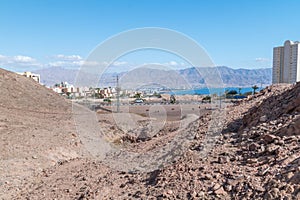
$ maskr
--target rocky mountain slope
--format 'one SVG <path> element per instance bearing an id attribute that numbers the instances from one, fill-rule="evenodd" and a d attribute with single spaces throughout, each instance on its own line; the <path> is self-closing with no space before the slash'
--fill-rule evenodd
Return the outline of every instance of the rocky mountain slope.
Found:
<path id="1" fill-rule="evenodd" d="M 226 108 L 225 126 L 223 127 L 222 134 L 213 136 L 215 141 L 212 149 L 205 151 L 206 144 L 214 140 L 207 140 L 206 130 L 213 118 L 211 114 L 206 114 L 199 118 L 199 121 L 191 126 L 186 130 L 194 134 L 194 140 L 180 159 L 157 170 L 146 173 L 139 172 L 133 173 L 122 171 L 113 170 L 101 162 L 88 159 L 75 159 L 68 162 L 64 162 L 51 168 L 47 169 L 35 176 L 34 181 L 25 184 L 15 198 L 24 199 L 24 198 L 37 199 L 43 198 L 56 199 L 300 199 L 300 171 L 299 167 L 300 157 L 300 142 L 299 123 L 300 115 L 299 111 L 300 105 L 299 101 L 300 83 L 294 86 L 288 85 L 270 86 L 261 92 Z"/>
<path id="2" fill-rule="evenodd" d="M 267 85 L 271 84 L 272 73 L 271 68 L 259 69 L 233 69 L 228 67 L 222 66 L 218 66 L 217 69 L 219 72 L 225 86 L 228 87 L 232 86 L 235 87 L 250 87 L 254 85 Z M 179 74 L 188 80 L 194 85 L 200 85 L 204 83 L 204 81 L 202 77 L 201 78 L 201 74 L 203 70 L 207 70 L 207 68 L 188 68 L 179 71 Z"/>

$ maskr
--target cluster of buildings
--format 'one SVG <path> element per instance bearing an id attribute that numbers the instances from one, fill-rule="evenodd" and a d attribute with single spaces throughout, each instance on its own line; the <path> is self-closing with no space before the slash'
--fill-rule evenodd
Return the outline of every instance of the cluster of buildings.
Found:
<path id="1" fill-rule="evenodd" d="M 61 95 L 64 96 L 72 98 L 92 97 L 105 99 L 106 98 L 115 98 L 117 95 L 117 89 L 114 87 L 95 88 L 89 87 L 75 87 L 74 85 L 70 84 L 67 82 L 60 82 L 62 83 L 58 83 L 53 86 L 47 86 L 48 88 Z M 142 96 L 146 95 L 146 91 L 136 91 L 124 90 L 120 90 L 119 93 L 120 96 L 124 96 L 133 97 L 138 93 Z M 38 74 L 33 73 L 28 71 L 26 72 L 18 72 L 17 74 L 30 78 L 39 83 L 41 83 L 41 76 Z"/>
<path id="2" fill-rule="evenodd" d="M 298 41 L 294 42 L 289 40 L 286 40 L 283 46 L 280 46 L 273 48 L 273 63 L 272 82 L 273 84 L 280 83 L 292 83 L 299 82 L 300 80 L 300 44 Z"/>
<path id="3" fill-rule="evenodd" d="M 85 96 L 88 92 L 89 94 L 89 88 L 85 87 L 76 87 L 71 84 L 70 84 L 66 82 L 60 82 L 62 83 L 58 83 L 53 86 L 49 87 L 51 89 L 55 92 L 59 94 L 71 97 L 78 97 Z"/>
<path id="4" fill-rule="evenodd" d="M 116 88 L 109 87 L 105 88 L 101 88 L 83 87 L 76 87 L 73 85 L 66 82 L 62 82 L 60 83 L 55 85 L 49 88 L 51 89 L 55 92 L 59 94 L 74 98 L 85 97 L 107 98 L 111 98 L 115 96 L 116 96 L 117 93 Z M 119 92 L 121 93 L 122 92 L 123 94 L 123 91 Z"/>

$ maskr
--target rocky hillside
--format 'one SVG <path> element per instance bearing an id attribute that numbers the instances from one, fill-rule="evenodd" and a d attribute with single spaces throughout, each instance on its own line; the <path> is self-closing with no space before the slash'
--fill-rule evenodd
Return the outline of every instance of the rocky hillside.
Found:
<path id="1" fill-rule="evenodd" d="M 50 168 L 37 175 L 34 182 L 27 182 L 16 197 L 21 199 L 28 198 L 39 199 L 45 197 L 63 199 L 271 199 L 300 199 L 300 173 L 299 164 L 300 160 L 299 107 L 299 93 L 300 83 L 294 86 L 286 85 L 278 85 L 269 87 L 257 94 L 226 108 L 225 124 L 221 135 L 211 135 L 209 138 L 206 132 L 213 118 L 209 113 L 200 117 L 198 123 L 192 125 L 186 130 L 194 134 L 194 139 L 182 157 L 174 162 L 159 169 L 146 173 L 139 172 L 133 173 L 111 169 L 102 163 L 91 160 L 76 159 Z M 207 144 L 212 144 L 213 148 L 207 151 Z"/>
<path id="2" fill-rule="evenodd" d="M 232 120 L 228 127 L 230 131 L 238 131 L 233 135 L 235 139 L 231 140 L 240 148 L 237 152 L 245 166 L 249 166 L 251 171 L 250 175 L 255 178 L 255 182 L 251 189 L 252 197 L 264 199 L 280 199 L 284 198 L 291 199 L 300 199 L 300 171 L 299 167 L 300 155 L 300 150 L 299 146 L 300 138 L 300 98 L 299 94 L 300 90 L 300 85 L 299 83 L 294 86 L 288 85 L 279 85 L 267 87 L 266 89 L 244 101 L 238 106 L 241 110 L 234 109 L 235 115 L 241 115 L 238 119 Z M 244 110 L 248 105 L 252 106 L 248 109 Z M 244 184 L 249 186 L 248 181 Z"/>
<path id="3" fill-rule="evenodd" d="M 243 126 L 246 127 L 256 126 L 262 122 L 271 125 L 280 125 L 278 126 L 274 126 L 280 129 L 278 131 L 287 136 L 294 135 L 300 135 L 300 127 L 295 127 L 295 125 L 299 123 L 293 121 L 300 115 L 300 84 L 298 84 L 294 87 L 290 86 L 285 92 L 281 92 L 275 87 L 268 87 L 264 90 L 258 95 L 256 97 L 264 96 L 268 96 L 268 98 L 260 103 L 259 106 L 256 106 L 250 109 L 243 119 Z M 288 125 L 288 127 L 282 125 L 284 124 Z M 285 133 L 281 130 L 288 131 Z"/>

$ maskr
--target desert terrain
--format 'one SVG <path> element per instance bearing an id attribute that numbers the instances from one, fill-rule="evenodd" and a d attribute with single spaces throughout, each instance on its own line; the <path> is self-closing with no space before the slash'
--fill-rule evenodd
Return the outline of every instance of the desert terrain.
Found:
<path id="1" fill-rule="evenodd" d="M 93 110 L 65 99 L 52 91 L 25 77 L 0 69 L 0 84 L 1 88 L 0 103 L 0 199 L 300 199 L 300 84 L 291 85 L 283 84 L 270 86 L 258 93 L 236 103 L 228 105 L 221 109 L 205 110 L 206 105 L 185 105 L 125 106 L 121 108 L 121 113 L 116 113 L 105 110 Z"/>

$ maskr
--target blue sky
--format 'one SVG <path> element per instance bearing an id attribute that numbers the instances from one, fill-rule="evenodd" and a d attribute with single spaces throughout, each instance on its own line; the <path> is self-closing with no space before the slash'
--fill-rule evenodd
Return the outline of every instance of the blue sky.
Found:
<path id="1" fill-rule="evenodd" d="M 103 1 L 89 0 L 0 0 L 0 23 L 1 29 L 0 36 L 0 66 L 17 71 L 32 70 L 45 67 L 56 66 L 77 68 L 80 64 L 99 43 L 116 34 L 131 29 L 146 27 L 161 27 L 176 30 L 194 39 L 207 51 L 216 65 L 223 65 L 235 68 L 263 68 L 272 66 L 272 47 L 281 45 L 286 40 L 300 40 L 300 0 L 254 0 L 250 1 L 244 0 L 190 0 L 186 1 L 182 0 L 107 0 Z M 161 63 L 181 63 L 180 58 L 160 52 L 144 51 L 146 52 L 133 54 L 119 58 L 117 65 L 130 65 L 150 62 Z"/>

